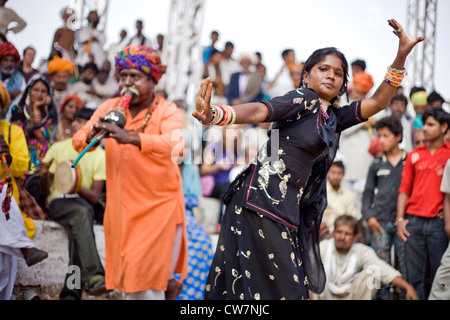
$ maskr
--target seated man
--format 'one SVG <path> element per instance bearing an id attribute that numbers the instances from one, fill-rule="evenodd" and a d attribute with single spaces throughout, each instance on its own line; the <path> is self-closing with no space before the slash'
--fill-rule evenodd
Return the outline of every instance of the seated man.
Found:
<path id="1" fill-rule="evenodd" d="M 353 217 L 348 215 L 342 215 L 336 219 L 334 225 L 333 238 L 320 241 L 320 249 L 327 280 L 324 292 L 319 295 L 315 294 L 311 294 L 311 300 L 372 300 L 382 284 L 398 286 L 406 291 L 406 299 L 411 300 L 418 300 L 417 294 L 413 286 L 404 280 L 399 272 L 387 263 L 380 259 L 372 248 L 361 243 L 354 243 L 357 232 L 358 221 Z"/>
<path id="2" fill-rule="evenodd" d="M 81 168 L 82 184 L 77 194 L 63 194 L 55 187 L 54 176 L 58 164 L 67 160 L 75 161 L 79 154 L 72 148 L 72 137 L 54 144 L 49 150 L 41 166 L 40 188 L 43 193 L 47 195 L 51 189 L 48 199 L 49 205 L 48 216 L 63 226 L 69 228 L 69 266 L 76 265 L 80 268 L 81 276 L 81 284 L 87 293 L 93 295 L 99 295 L 106 292 L 104 277 L 104 269 L 97 251 L 93 229 L 94 205 L 98 200 L 102 191 L 106 177 L 105 150 L 98 148 L 91 152 L 86 153 L 77 166 Z M 86 123 L 94 111 L 83 107 L 75 113 L 71 128 L 73 134 Z M 63 290 L 60 294 L 60 299 L 81 299 L 81 288 L 70 289 L 67 285 L 69 274 L 66 274 Z"/>

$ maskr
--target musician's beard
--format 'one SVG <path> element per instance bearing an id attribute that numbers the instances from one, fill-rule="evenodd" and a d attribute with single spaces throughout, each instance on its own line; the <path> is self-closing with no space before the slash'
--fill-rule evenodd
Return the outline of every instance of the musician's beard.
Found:
<path id="1" fill-rule="evenodd" d="M 124 87 L 121 91 L 120 93 L 122 97 L 125 93 L 128 93 L 135 96 L 139 96 L 139 93 L 137 89 L 133 87 Z"/>

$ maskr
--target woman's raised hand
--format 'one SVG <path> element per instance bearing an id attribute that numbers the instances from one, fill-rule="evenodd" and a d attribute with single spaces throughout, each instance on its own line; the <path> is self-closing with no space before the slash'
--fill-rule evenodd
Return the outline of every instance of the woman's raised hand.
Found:
<path id="1" fill-rule="evenodd" d="M 194 117 L 200 122 L 204 125 L 208 125 L 212 119 L 212 113 L 210 109 L 210 105 L 212 88 L 212 84 L 209 77 L 201 83 L 200 88 L 198 95 L 196 99 L 196 112 L 193 112 L 192 115 Z"/>
<path id="2" fill-rule="evenodd" d="M 406 57 L 411 51 L 414 47 L 415 45 L 424 40 L 424 38 L 422 37 L 418 37 L 415 39 L 409 39 L 402 27 L 395 19 L 388 19 L 388 24 L 394 29 L 393 33 L 399 38 L 399 41 L 398 54 Z"/>

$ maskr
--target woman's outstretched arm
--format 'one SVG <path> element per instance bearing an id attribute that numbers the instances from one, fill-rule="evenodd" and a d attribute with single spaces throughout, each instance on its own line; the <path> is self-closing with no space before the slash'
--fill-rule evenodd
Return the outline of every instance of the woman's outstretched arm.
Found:
<path id="1" fill-rule="evenodd" d="M 361 107 L 361 115 L 366 119 L 372 116 L 382 110 L 388 105 L 396 90 L 396 87 L 383 81 L 372 96 L 366 99 L 362 100 Z M 397 70 L 404 70 L 405 61 L 407 57 L 416 44 L 424 40 L 423 36 L 412 40 L 409 39 L 402 27 L 394 18 L 387 21 L 394 30 L 393 33 L 397 35 L 399 39 L 399 44 L 396 58 L 390 67 Z"/>
<path id="2" fill-rule="evenodd" d="M 267 106 L 262 103 L 257 102 L 253 103 L 248 103 L 232 106 L 236 114 L 236 124 L 255 124 L 263 122 L 267 118 L 268 112 Z M 201 83 L 199 93 L 196 99 L 196 111 L 191 114 L 204 125 L 208 125 L 211 121 L 213 117 L 211 110 L 211 104 L 210 102 L 211 98 L 212 86 L 210 78 L 208 78 Z"/>

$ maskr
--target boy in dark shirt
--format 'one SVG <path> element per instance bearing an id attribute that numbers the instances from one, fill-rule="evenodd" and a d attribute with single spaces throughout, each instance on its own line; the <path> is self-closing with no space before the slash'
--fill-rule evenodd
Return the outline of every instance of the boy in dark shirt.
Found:
<path id="1" fill-rule="evenodd" d="M 380 258 L 392 265 L 391 256 L 391 248 L 394 246 L 401 273 L 405 276 L 403 243 L 399 238 L 396 233 L 395 221 L 398 190 L 401 180 L 403 167 L 406 156 L 406 152 L 399 148 L 399 144 L 402 140 L 402 133 L 403 129 L 400 120 L 393 116 L 381 119 L 374 125 L 378 133 L 383 152 L 381 157 L 375 159 L 369 169 L 362 201 L 362 213 L 370 231 L 370 244 Z M 377 298 L 383 300 L 390 300 L 389 288 L 383 286 L 378 293 Z"/>

